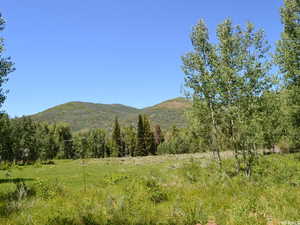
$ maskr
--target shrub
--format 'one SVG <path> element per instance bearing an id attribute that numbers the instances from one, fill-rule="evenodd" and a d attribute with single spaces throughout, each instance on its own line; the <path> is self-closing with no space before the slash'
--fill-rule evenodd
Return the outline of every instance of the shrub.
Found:
<path id="1" fill-rule="evenodd" d="M 150 178 L 146 177 L 144 177 L 143 182 L 146 187 L 147 191 L 148 192 L 150 196 L 150 200 L 154 202 L 155 203 L 159 203 L 168 200 L 168 193 L 166 189 L 161 185 L 156 177 L 152 176 Z"/>
<path id="2" fill-rule="evenodd" d="M 12 163 L 6 162 L 7 161 L 2 161 L 0 164 L 0 170 L 8 170 L 12 168 L 13 167 Z"/>
<path id="3" fill-rule="evenodd" d="M 104 178 L 104 183 L 106 184 L 113 185 L 121 182 L 122 181 L 127 180 L 129 177 L 127 175 L 121 174 L 113 174 L 109 175 L 106 175 Z"/>
<path id="4" fill-rule="evenodd" d="M 50 199 L 58 195 L 62 195 L 65 193 L 65 189 L 64 186 L 56 182 L 55 183 L 51 183 L 50 181 L 38 179 L 34 184 L 35 188 L 36 188 L 37 196 L 38 196 L 44 199 Z"/>

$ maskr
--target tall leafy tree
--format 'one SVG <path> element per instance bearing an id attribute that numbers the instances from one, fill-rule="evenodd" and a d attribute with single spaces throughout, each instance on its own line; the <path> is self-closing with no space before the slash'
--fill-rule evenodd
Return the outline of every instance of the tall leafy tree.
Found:
<path id="1" fill-rule="evenodd" d="M 267 54 L 269 47 L 264 38 L 264 33 L 262 30 L 256 31 L 251 23 L 248 23 L 245 29 L 238 26 L 234 26 L 230 20 L 226 20 L 218 26 L 217 33 L 218 43 L 214 44 L 209 41 L 208 29 L 202 19 L 193 29 L 191 39 L 194 50 L 183 57 L 183 68 L 185 75 L 186 86 L 190 89 L 194 102 L 195 115 L 202 117 L 209 125 L 205 127 L 209 135 L 209 143 L 210 147 L 217 157 L 221 165 L 220 151 L 229 148 L 233 149 L 235 154 L 238 170 L 243 170 L 247 175 L 251 175 L 251 169 L 256 156 L 256 152 L 261 134 L 259 111 L 262 93 L 270 88 L 272 84 L 269 74 L 270 64 L 268 60 Z"/>
<path id="2" fill-rule="evenodd" d="M 84 133 L 77 138 L 80 140 L 78 140 L 80 144 L 79 152 L 77 153 L 79 153 L 79 157 L 82 159 L 84 159 L 88 157 L 89 151 L 90 150 L 89 147 L 88 137 L 88 133 Z"/>
<path id="3" fill-rule="evenodd" d="M 136 138 L 136 131 L 134 127 L 132 126 L 128 126 L 130 127 L 125 127 L 123 131 L 123 138 L 125 146 L 125 154 L 129 156 L 135 156 L 136 144 L 137 143 Z"/>
<path id="4" fill-rule="evenodd" d="M 0 161 L 4 160 L 5 161 L 12 161 L 14 157 L 13 155 L 12 146 L 12 142 L 11 125 L 10 120 L 7 114 L 0 114 Z"/>
<path id="5" fill-rule="evenodd" d="M 6 98 L 6 95 L 7 91 L 3 88 L 3 84 L 8 81 L 8 74 L 14 71 L 13 62 L 12 62 L 10 57 L 5 57 L 4 54 L 4 49 L 5 51 L 4 45 L 4 41 L 3 37 L 0 36 L 0 109 Z M 0 32 L 4 30 L 5 26 L 5 21 L 0 12 Z"/>
<path id="6" fill-rule="evenodd" d="M 107 149 L 106 137 L 106 133 L 104 130 L 100 129 L 94 129 L 89 132 L 88 142 L 90 154 L 91 157 L 98 158 L 103 158 L 105 157 L 105 153 Z"/>
<path id="7" fill-rule="evenodd" d="M 36 133 L 38 141 L 40 159 L 43 160 L 50 160 L 56 157 L 59 151 L 59 146 L 56 140 L 57 140 L 55 134 L 55 127 L 44 123 L 39 123 L 41 124 L 37 124 L 37 129 Z"/>
<path id="8" fill-rule="evenodd" d="M 295 147 L 300 147 L 300 138 L 299 134 L 300 130 L 300 40 L 300 0 L 284 0 L 284 5 L 281 10 L 281 16 L 284 29 L 281 36 L 281 40 L 277 44 L 277 51 L 275 59 L 280 68 L 281 73 L 284 75 L 285 85 L 287 90 L 288 102 L 288 106 L 290 110 L 290 114 L 292 131 L 292 137 Z"/>
<path id="9" fill-rule="evenodd" d="M 285 109 L 286 105 L 285 102 L 286 98 L 284 92 L 274 91 L 267 91 L 262 97 L 262 108 L 261 112 L 262 122 L 263 137 L 264 145 L 265 149 L 269 149 L 275 151 L 276 146 L 284 136 L 287 136 L 288 132 L 287 133 L 288 123 L 287 124 L 288 117 Z"/>
<path id="10" fill-rule="evenodd" d="M 296 87 L 300 87 L 300 41 L 299 43 L 300 37 L 300 0 L 284 0 L 284 6 L 281 10 L 281 14 L 282 22 L 284 27 L 284 31 L 282 32 L 281 39 L 277 45 L 277 51 L 276 60 L 280 67 L 281 71 L 285 76 L 285 79 L 287 86 Z"/>
<path id="11" fill-rule="evenodd" d="M 70 159 L 74 159 L 75 157 L 75 150 L 73 147 L 73 142 L 71 130 L 69 125 L 68 124 L 60 123 L 62 124 L 57 124 L 55 130 L 56 128 L 55 132 L 58 139 L 58 142 L 60 147 L 59 158 Z"/>
<path id="12" fill-rule="evenodd" d="M 24 163 L 36 161 L 39 157 L 39 148 L 38 144 L 37 127 L 37 123 L 33 122 L 31 118 L 27 117 L 21 117 L 23 118 L 18 118 L 13 120 L 12 123 L 12 145 L 14 160 L 17 161 L 23 161 Z"/>

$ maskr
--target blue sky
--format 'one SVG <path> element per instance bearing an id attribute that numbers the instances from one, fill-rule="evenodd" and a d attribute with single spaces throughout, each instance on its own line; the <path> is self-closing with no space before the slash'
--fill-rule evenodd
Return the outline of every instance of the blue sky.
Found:
<path id="1" fill-rule="evenodd" d="M 181 95 L 181 89 L 184 83 L 180 57 L 191 49 L 189 37 L 192 26 L 201 18 L 205 19 L 213 39 L 217 24 L 229 17 L 233 19 L 235 24 L 244 24 L 248 21 L 252 22 L 259 28 L 265 28 L 267 39 L 273 44 L 279 39 L 281 30 L 279 11 L 282 1 L 274 0 L 253 0 L 249 1 L 233 0 L 139 0 L 28 0 L 24 1 L 16 0 L 1 0 L 0 10 L 7 22 L 5 31 L 0 34 L 6 39 L 6 55 L 11 56 L 16 64 L 16 71 L 10 75 L 10 79 L 6 86 L 10 90 L 4 109 L 12 116 L 18 116 L 36 113 L 50 107 L 70 101 L 83 101 L 99 103 L 120 103 L 140 108 L 158 103 L 164 100 L 176 97 Z"/>

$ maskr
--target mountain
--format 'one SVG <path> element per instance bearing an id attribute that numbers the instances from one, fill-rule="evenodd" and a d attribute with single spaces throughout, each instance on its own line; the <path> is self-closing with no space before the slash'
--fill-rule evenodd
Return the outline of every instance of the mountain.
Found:
<path id="1" fill-rule="evenodd" d="M 120 104 L 101 104 L 82 102 L 71 102 L 56 106 L 39 113 L 29 116 L 33 119 L 39 121 L 43 121 L 51 123 L 64 122 L 69 124 L 74 132 L 86 130 L 93 128 L 100 128 L 111 129 L 113 124 L 114 118 L 117 117 L 122 125 L 136 125 L 138 116 L 140 114 L 147 114 L 153 125 L 158 124 L 165 129 L 175 125 L 178 127 L 183 127 L 187 123 L 184 114 L 185 110 L 191 106 L 190 102 L 184 98 L 176 98 L 174 99 L 168 100 L 153 106 L 142 109 L 138 109 Z"/>

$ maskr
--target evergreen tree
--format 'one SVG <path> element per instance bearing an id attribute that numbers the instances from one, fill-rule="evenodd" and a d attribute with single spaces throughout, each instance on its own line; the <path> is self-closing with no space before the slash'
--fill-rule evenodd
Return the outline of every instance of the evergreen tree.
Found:
<path id="1" fill-rule="evenodd" d="M 145 114 L 143 118 L 144 130 L 144 137 L 145 147 L 145 151 L 144 155 L 148 155 L 150 154 L 155 155 L 156 153 L 156 146 L 155 142 L 154 133 L 152 132 L 150 122 L 146 115 Z"/>
<path id="2" fill-rule="evenodd" d="M 121 133 L 121 129 L 118 120 L 118 118 L 115 118 L 115 121 L 112 134 L 113 154 L 114 156 L 123 157 L 125 156 L 125 154 L 122 142 Z"/>
<path id="3" fill-rule="evenodd" d="M 143 156 L 147 155 L 145 144 L 145 138 L 144 133 L 145 135 L 144 126 L 144 121 L 142 115 L 139 115 L 138 117 L 137 134 L 136 154 L 134 155 L 139 156 Z"/>

